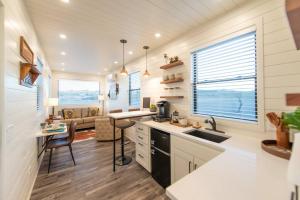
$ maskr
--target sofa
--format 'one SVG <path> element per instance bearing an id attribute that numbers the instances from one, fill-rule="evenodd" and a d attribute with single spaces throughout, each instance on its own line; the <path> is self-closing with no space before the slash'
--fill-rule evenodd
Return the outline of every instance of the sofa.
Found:
<path id="1" fill-rule="evenodd" d="M 102 111 L 102 109 L 98 107 L 88 107 L 84 108 L 63 108 L 61 112 L 63 118 L 62 122 L 66 123 L 68 125 L 68 127 L 72 120 L 73 121 L 77 122 L 77 126 L 76 129 L 94 128 L 95 126 L 95 120 L 98 119 L 103 118 Z"/>

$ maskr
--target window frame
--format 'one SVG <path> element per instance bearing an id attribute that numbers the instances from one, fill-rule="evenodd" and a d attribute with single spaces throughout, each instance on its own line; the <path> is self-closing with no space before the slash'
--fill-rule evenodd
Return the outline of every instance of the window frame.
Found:
<path id="1" fill-rule="evenodd" d="M 137 74 L 138 72 L 139 76 L 140 81 L 139 79 L 140 83 L 141 82 L 140 73 L 140 71 L 136 71 L 131 73 L 128 75 L 128 105 L 133 107 L 137 107 L 137 105 L 132 105 L 131 98 L 131 92 L 135 91 L 139 91 L 139 95 L 140 94 L 141 88 L 140 86 L 138 89 L 131 89 L 131 80 L 130 76 L 134 74 Z M 140 107 L 141 100 L 139 97 L 139 103 L 138 107 Z"/>
<path id="2" fill-rule="evenodd" d="M 205 120 L 209 115 L 194 114 L 193 111 L 193 61 L 192 54 L 196 51 L 229 39 L 249 32 L 256 31 L 256 42 L 257 78 L 257 116 L 257 122 L 247 121 L 236 119 L 232 119 L 221 117 L 215 117 L 219 126 L 220 126 L 225 130 L 229 129 L 232 130 L 238 130 L 247 133 L 251 130 L 252 131 L 265 132 L 265 126 L 264 87 L 264 82 L 263 75 L 264 77 L 263 60 L 263 21 L 261 17 L 259 17 L 239 25 L 231 28 L 223 32 L 206 39 L 206 41 L 199 44 L 195 44 L 194 48 L 190 49 L 190 82 L 190 95 L 189 93 L 190 103 L 189 112 L 191 117 L 197 119 Z"/>
<path id="3" fill-rule="evenodd" d="M 69 78 L 59 78 L 57 81 L 57 94 L 59 105 L 60 106 L 65 106 L 63 107 L 68 106 L 66 107 L 71 106 L 85 106 L 98 105 L 99 103 L 98 99 L 96 100 L 94 100 L 96 101 L 92 103 L 76 104 L 61 104 L 59 99 L 60 95 L 60 83 L 58 83 L 62 80 L 73 81 L 92 82 L 97 82 L 98 84 L 98 91 L 99 91 L 98 95 L 102 94 L 101 93 L 100 81 L 98 80 L 87 80 L 79 79 L 73 78 L 75 79 Z"/>

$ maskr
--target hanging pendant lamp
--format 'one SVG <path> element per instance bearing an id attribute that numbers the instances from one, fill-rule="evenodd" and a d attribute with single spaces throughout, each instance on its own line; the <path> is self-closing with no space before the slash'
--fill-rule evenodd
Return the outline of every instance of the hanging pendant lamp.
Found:
<path id="1" fill-rule="evenodd" d="M 128 73 L 125 67 L 124 60 L 124 47 L 126 42 L 127 44 L 127 40 L 123 39 L 120 40 L 120 41 L 123 45 L 123 65 L 120 73 L 122 73 L 120 74 L 125 76 L 129 74 Z"/>
<path id="2" fill-rule="evenodd" d="M 147 78 L 148 76 L 149 78 L 150 74 L 148 71 L 147 66 L 147 51 L 149 48 L 149 46 L 144 46 L 143 49 L 145 49 L 146 53 L 145 55 L 146 59 L 146 69 L 143 75 L 143 76 Z"/>

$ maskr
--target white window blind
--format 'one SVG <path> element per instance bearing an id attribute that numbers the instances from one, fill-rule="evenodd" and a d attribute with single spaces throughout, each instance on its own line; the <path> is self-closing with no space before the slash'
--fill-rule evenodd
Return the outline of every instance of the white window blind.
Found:
<path id="1" fill-rule="evenodd" d="M 129 104 L 130 106 L 134 106 L 139 107 L 140 105 L 140 73 L 138 72 L 133 73 L 129 74 Z"/>
<path id="2" fill-rule="evenodd" d="M 199 50 L 192 53 L 193 102 L 193 114 L 209 115 L 226 118 L 257 122 L 257 89 L 256 85 L 257 81 L 256 58 L 256 31 L 254 31 L 213 45 Z"/>

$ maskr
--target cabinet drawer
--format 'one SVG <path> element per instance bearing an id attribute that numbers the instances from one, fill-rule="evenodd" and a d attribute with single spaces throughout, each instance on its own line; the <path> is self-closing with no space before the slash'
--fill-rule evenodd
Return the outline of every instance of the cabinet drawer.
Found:
<path id="1" fill-rule="evenodd" d="M 144 144 L 148 145 L 149 140 L 149 136 L 147 135 L 142 134 L 144 133 L 137 132 L 136 136 L 137 138 L 137 142 L 140 142 Z"/>
<path id="2" fill-rule="evenodd" d="M 148 153 L 146 152 L 142 149 L 141 150 L 137 144 L 136 149 L 136 161 L 149 171 L 149 150 Z"/>
<path id="3" fill-rule="evenodd" d="M 149 135 L 149 127 L 146 126 L 139 123 L 137 124 L 136 125 L 136 131 L 145 135 Z"/>
<path id="4" fill-rule="evenodd" d="M 149 146 L 148 145 L 143 143 L 144 142 L 138 141 L 136 143 L 136 148 L 137 150 L 141 150 L 145 152 L 149 152 Z"/>

